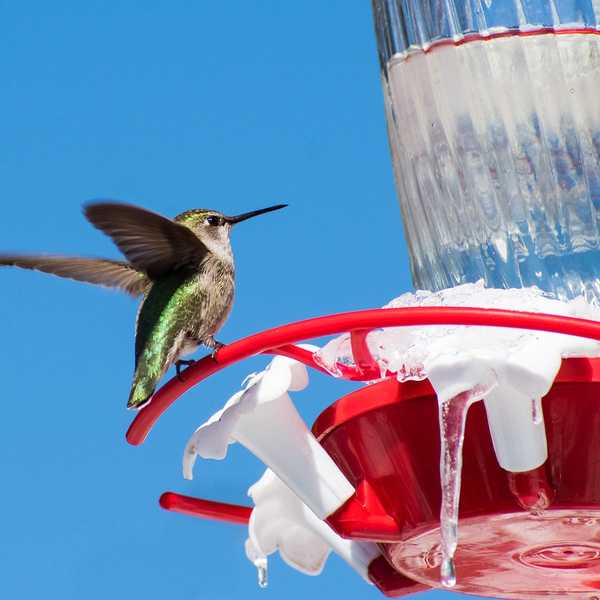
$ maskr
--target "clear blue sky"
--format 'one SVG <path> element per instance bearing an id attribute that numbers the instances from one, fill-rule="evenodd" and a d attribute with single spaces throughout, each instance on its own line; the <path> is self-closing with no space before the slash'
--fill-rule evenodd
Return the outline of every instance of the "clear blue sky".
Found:
<path id="1" fill-rule="evenodd" d="M 3 250 L 119 256 L 109 240 L 88 225 L 81 214 L 81 203 L 99 197 L 135 202 L 170 216 L 190 207 L 211 207 L 233 214 L 285 201 L 287 210 L 241 225 L 233 235 L 239 276 L 235 308 L 219 337 L 225 342 L 281 323 L 332 312 L 378 306 L 412 287 L 392 178 L 369 3 L 363 0 L 237 1 L 0 2 L 1 141 L 0 166 L 0 245 Z M 263 468 L 243 449 L 233 446 L 227 461 L 198 463 L 194 483 L 181 479 L 181 453 L 188 435 L 236 389 L 245 374 L 267 363 L 260 357 L 229 370 L 192 391 L 168 413 L 143 447 L 127 446 L 123 436 L 132 416 L 125 408 L 132 369 L 135 302 L 117 293 L 24 271 L 1 270 L 2 378 L 0 457 L 4 491 L 0 501 L 0 598 L 104 599 L 108 598 L 191 599 L 342 597 L 363 599 L 380 597 L 334 556 L 321 577 L 309 579 L 272 558 L 269 589 L 258 590 L 254 570 L 243 555 L 245 528 L 205 522 L 161 511 L 156 500 L 165 489 L 241 503 Z M 352 386 L 315 375 L 312 387 L 295 399 L 308 421 Z M 438 591 L 432 597 L 457 597 Z"/>

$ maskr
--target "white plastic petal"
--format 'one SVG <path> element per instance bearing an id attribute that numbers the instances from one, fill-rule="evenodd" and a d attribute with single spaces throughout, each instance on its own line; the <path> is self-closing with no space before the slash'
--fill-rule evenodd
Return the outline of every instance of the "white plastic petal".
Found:
<path id="1" fill-rule="evenodd" d="M 255 504 L 249 524 L 249 539 L 246 545 L 248 557 L 252 560 L 254 556 L 267 556 L 278 550 L 283 560 L 292 567 L 308 575 L 318 575 L 322 570 L 331 549 L 337 553 L 365 578 L 367 577 L 368 564 L 380 553 L 376 545 L 342 539 L 312 512 L 271 470 L 267 469 L 261 479 L 250 488 L 249 493 Z M 248 552 L 248 548 L 254 549 L 252 556 Z"/>
<path id="2" fill-rule="evenodd" d="M 300 390 L 305 388 L 308 383 L 308 375 L 305 366 L 290 358 L 277 356 L 263 372 L 250 374 L 243 382 L 245 389 L 237 392 L 230 398 L 221 410 L 215 413 L 202 425 L 197 429 L 188 442 L 184 451 L 183 466 L 184 479 L 193 479 L 193 468 L 197 456 L 209 459 L 221 460 L 226 456 L 228 445 L 234 442 L 232 433 L 241 416 L 255 409 L 257 404 L 271 401 L 279 398 L 289 389 Z M 307 346 L 312 350 L 318 349 L 313 346 Z"/>
<path id="3" fill-rule="evenodd" d="M 275 472 L 302 500 L 320 518 L 325 518 L 336 510 L 354 493 L 354 489 L 332 459 L 314 437 L 298 413 L 288 393 L 288 389 L 300 390 L 307 385 L 308 377 L 305 366 L 290 358 L 277 356 L 263 372 L 253 375 L 246 384 L 246 389 L 233 395 L 222 409 L 196 430 L 186 445 L 183 460 L 184 477 L 191 479 L 196 456 L 219 459 L 225 457 L 228 444 L 237 441 L 243 445 Z"/>

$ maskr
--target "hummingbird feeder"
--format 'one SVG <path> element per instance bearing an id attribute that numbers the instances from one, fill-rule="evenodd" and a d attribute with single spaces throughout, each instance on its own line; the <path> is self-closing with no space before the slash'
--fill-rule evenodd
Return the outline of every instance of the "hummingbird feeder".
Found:
<path id="1" fill-rule="evenodd" d="M 384 308 L 323 316 L 268 329 L 224 346 L 167 382 L 137 414 L 126 435 L 130 444 L 141 445 L 162 414 L 186 391 L 224 368 L 257 354 L 276 355 L 269 368 L 255 376 L 191 437 L 184 454 L 184 474 L 190 478 L 196 456 L 222 458 L 230 441 L 242 443 L 266 464 L 269 470 L 250 490 L 254 508 L 164 492 L 159 501 L 164 509 L 194 516 L 250 525 L 246 552 L 259 569 L 259 582 L 266 582 L 266 556 L 279 547 L 285 561 L 309 573 L 318 573 L 330 548 L 386 596 L 397 597 L 445 586 L 464 593 L 503 598 L 600 597 L 600 311 L 600 5 L 594 0 L 373 0 L 390 145 L 415 286 L 422 291 L 403 296 Z M 288 395 L 307 386 L 307 367 L 362 385 L 327 408 L 308 430 Z M 325 336 L 339 336 L 320 349 L 304 342 Z"/>

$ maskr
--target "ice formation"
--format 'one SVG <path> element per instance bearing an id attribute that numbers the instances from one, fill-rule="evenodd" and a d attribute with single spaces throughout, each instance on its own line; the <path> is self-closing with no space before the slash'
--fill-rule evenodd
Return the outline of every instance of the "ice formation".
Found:
<path id="1" fill-rule="evenodd" d="M 426 327 L 401 327 L 371 332 L 367 338 L 369 349 L 383 371 L 395 372 L 399 381 L 420 380 L 430 376 L 429 369 L 433 360 L 444 355 L 455 356 L 468 352 L 473 358 L 478 358 L 482 352 L 491 360 L 504 355 L 505 350 L 518 350 L 528 342 L 558 340 L 559 344 L 575 344 L 575 348 L 562 356 L 572 356 L 595 351 L 598 345 L 593 341 L 556 334 L 510 329 L 446 325 Z M 403 294 L 387 304 L 382 308 L 423 307 L 435 307 L 440 306 L 494 308 L 553 314 L 600 320 L 600 309 L 590 305 L 581 297 L 568 302 L 555 300 L 537 288 L 505 289 L 485 288 L 482 280 L 474 284 L 466 284 L 437 292 L 421 291 Z M 322 365 L 335 375 L 342 376 L 337 363 L 353 365 L 350 336 L 346 334 L 331 340 L 316 355 Z"/>
<path id="2" fill-rule="evenodd" d="M 249 524 L 249 537 L 246 543 L 246 555 L 259 569 L 259 583 L 266 583 L 266 574 L 267 556 L 278 550 L 283 560 L 292 567 L 308 575 L 319 575 L 331 550 L 335 552 L 369 582 L 367 573 L 370 562 L 380 554 L 376 544 L 347 540 L 340 537 L 323 521 L 316 516 L 271 470 L 267 469 L 261 479 L 252 486 L 248 492 L 255 504 Z"/>
<path id="3" fill-rule="evenodd" d="M 600 356 L 600 344 L 592 340 L 565 335 L 527 330 L 461 326 L 398 327 L 374 331 L 367 336 L 367 344 L 382 373 L 395 373 L 399 381 L 429 379 L 438 396 L 442 450 L 440 466 L 442 486 L 441 528 L 442 536 L 442 582 L 450 587 L 455 581 L 453 559 L 457 541 L 458 505 L 462 459 L 461 454 L 466 413 L 470 405 L 477 400 L 484 400 L 494 448 L 500 465 L 508 471 L 519 472 L 531 470 L 543 464 L 548 456 L 540 399 L 547 394 L 560 367 L 562 357 Z M 520 289 L 487 289 L 482 281 L 437 292 L 419 291 L 402 295 L 383 308 L 441 306 L 495 308 L 545 313 L 600 320 L 600 311 L 580 297 L 568 302 L 553 299 L 535 287 Z M 334 375 L 340 375 L 339 364 L 353 365 L 350 337 L 348 333 L 331 341 L 316 354 L 317 361 Z"/>

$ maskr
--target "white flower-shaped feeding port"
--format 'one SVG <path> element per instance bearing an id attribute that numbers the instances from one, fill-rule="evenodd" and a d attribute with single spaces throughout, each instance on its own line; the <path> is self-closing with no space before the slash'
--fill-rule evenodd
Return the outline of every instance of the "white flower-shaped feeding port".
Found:
<path id="1" fill-rule="evenodd" d="M 287 391 L 300 391 L 308 385 L 308 374 L 305 366 L 290 358 L 277 356 L 264 371 L 250 376 L 245 381 L 244 389 L 233 395 L 223 408 L 197 429 L 190 439 L 184 452 L 183 467 L 184 477 L 191 479 L 193 467 L 197 456 L 216 459 L 224 459 L 229 444 L 237 441 L 246 447 L 274 472 L 319 519 L 324 519 L 335 511 L 354 494 L 354 488 L 310 431 L 298 413 Z M 301 346 L 314 352 L 318 347 L 307 345 Z"/>
<path id="2" fill-rule="evenodd" d="M 249 524 L 249 537 L 246 543 L 246 554 L 259 570 L 259 584 L 266 585 L 267 556 L 279 550 L 281 558 L 290 566 L 308 575 L 317 575 L 321 573 L 329 554 L 332 550 L 342 558 L 368 582 L 368 567 L 372 560 L 380 554 L 376 544 L 343 539 L 313 513 L 271 470 L 267 469 L 261 479 L 250 488 L 248 493 L 254 501 L 255 507 L 252 512 Z"/>

